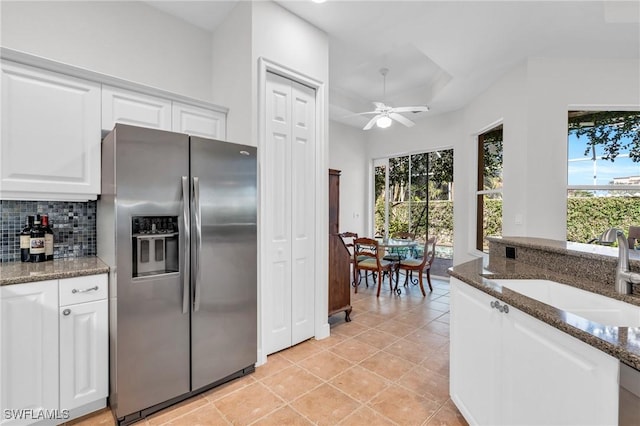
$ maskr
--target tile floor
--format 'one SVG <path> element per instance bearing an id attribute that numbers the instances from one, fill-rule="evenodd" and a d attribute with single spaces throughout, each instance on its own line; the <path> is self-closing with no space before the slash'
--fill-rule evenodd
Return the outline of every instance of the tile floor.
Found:
<path id="1" fill-rule="evenodd" d="M 417 285 L 404 288 L 401 296 L 391 295 L 386 279 L 379 299 L 375 297 L 375 287 L 361 285 L 358 294 L 352 294 L 352 321 L 346 324 L 343 313 L 330 317 L 331 337 L 318 341 L 312 339 L 270 356 L 266 364 L 257 368 L 254 373 L 192 398 L 141 421 L 138 425 L 368 425 L 467 425 L 450 399 L 448 390 L 449 362 L 449 286 L 447 281 L 432 278 L 434 290 L 423 298 Z M 106 410 L 72 423 L 76 425 L 113 425 L 111 413 Z"/>

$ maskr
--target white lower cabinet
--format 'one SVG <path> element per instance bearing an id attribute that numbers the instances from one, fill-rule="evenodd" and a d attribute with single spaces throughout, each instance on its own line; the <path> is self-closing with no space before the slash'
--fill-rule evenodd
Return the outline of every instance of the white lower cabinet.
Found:
<path id="1" fill-rule="evenodd" d="M 504 302 L 451 277 L 451 352 L 450 391 L 452 399 L 470 424 L 491 425 L 522 425 L 543 424 L 566 425 L 618 425 L 618 379 L 619 361 L 603 352 L 510 306 L 504 311 L 492 306 L 493 301 L 504 307 Z"/>
<path id="2" fill-rule="evenodd" d="M 58 373 L 58 288 L 57 281 L 43 281 L 0 287 L 0 425 L 22 425 L 32 423 L 41 411 L 58 409 L 59 378 Z"/>
<path id="3" fill-rule="evenodd" d="M 99 275 L 12 285 L 0 287 L 0 425 L 24 425 L 42 422 L 46 424 L 57 424 L 106 406 L 106 399 L 108 392 L 108 322 L 107 275 Z"/>
<path id="4" fill-rule="evenodd" d="M 60 307 L 60 408 L 72 410 L 101 398 L 106 398 L 108 391 L 108 377 L 106 373 L 108 368 L 108 308 L 106 299 L 97 301 Z"/>

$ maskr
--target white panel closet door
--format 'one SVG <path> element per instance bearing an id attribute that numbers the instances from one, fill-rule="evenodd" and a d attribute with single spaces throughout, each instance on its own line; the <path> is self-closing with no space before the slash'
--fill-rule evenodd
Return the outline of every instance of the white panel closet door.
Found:
<path id="1" fill-rule="evenodd" d="M 315 276 L 313 267 L 314 249 L 313 227 L 315 218 L 314 205 L 315 182 L 314 178 L 315 158 L 315 92 L 311 89 L 271 73 L 267 73 L 266 92 L 266 141 L 264 149 L 266 161 L 264 165 L 266 207 L 264 224 L 268 249 L 265 258 L 266 278 L 262 288 L 265 293 L 264 350 L 267 355 L 286 348 L 314 336 L 314 286 Z"/>
<path id="2" fill-rule="evenodd" d="M 292 288 L 292 344 L 296 344 L 309 338 L 314 335 L 314 279 L 315 275 L 314 260 L 315 190 L 315 90 L 291 81 L 292 89 L 292 112 L 293 124 L 292 151 Z"/>

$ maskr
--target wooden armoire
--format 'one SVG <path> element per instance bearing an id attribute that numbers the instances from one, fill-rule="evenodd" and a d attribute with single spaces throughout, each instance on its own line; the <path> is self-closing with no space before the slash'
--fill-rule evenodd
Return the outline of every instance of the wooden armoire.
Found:
<path id="1" fill-rule="evenodd" d="M 339 209 L 340 177 L 341 171 L 332 169 L 329 169 L 329 292 L 328 315 L 330 316 L 341 311 L 345 311 L 345 320 L 349 323 L 352 309 L 350 302 L 350 254 L 342 239 L 339 235 Z"/>

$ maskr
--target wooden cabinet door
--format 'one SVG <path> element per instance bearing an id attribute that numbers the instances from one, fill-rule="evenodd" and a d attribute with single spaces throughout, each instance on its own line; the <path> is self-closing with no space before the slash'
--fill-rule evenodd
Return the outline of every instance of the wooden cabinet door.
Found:
<path id="1" fill-rule="evenodd" d="M 221 112 L 176 102 L 173 102 L 172 111 L 172 130 L 178 132 L 200 137 L 221 140 L 226 140 L 226 114 Z M 248 143 L 248 141 L 235 141 L 239 143 Z"/>
<path id="2" fill-rule="evenodd" d="M 25 420 L 16 420 L 16 410 L 32 410 L 36 414 L 42 410 L 55 410 L 59 409 L 58 392 L 59 387 L 58 364 L 58 280 L 51 280 L 32 283 L 0 286 L 0 425 L 25 424 Z"/>
<path id="3" fill-rule="evenodd" d="M 165 99 L 119 88 L 112 87 L 104 85 L 102 88 L 102 129 L 107 132 L 112 130 L 116 123 L 126 124 L 149 128 L 164 130 L 171 130 L 172 104 L 170 100 Z"/>
<path id="4" fill-rule="evenodd" d="M 100 84 L 60 74 L 5 61 L 2 65 L 2 95 L 0 158 L 0 197 L 6 199 L 53 200 L 80 200 L 95 199 L 100 192 L 101 169 L 100 164 L 101 139 L 100 124 Z"/>
<path id="5" fill-rule="evenodd" d="M 108 304 L 107 299 L 59 307 L 60 337 L 60 409 L 72 409 L 108 396 Z"/>

